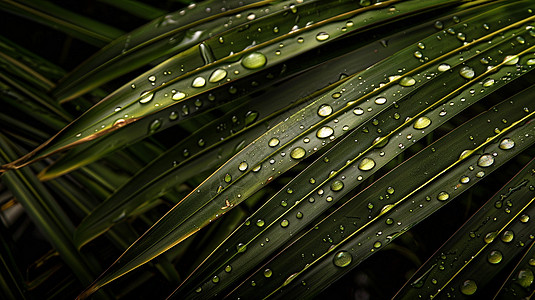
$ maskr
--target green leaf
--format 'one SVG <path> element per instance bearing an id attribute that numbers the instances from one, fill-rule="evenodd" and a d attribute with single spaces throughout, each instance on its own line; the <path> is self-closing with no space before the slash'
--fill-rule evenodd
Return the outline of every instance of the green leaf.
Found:
<path id="1" fill-rule="evenodd" d="M 114 6 L 129 13 L 138 17 L 150 20 L 154 19 L 164 14 L 165 11 L 138 1 L 132 0 L 118 0 L 114 1 L 108 0 L 98 0 L 101 2 L 108 4 L 106 5 Z"/>
<path id="2" fill-rule="evenodd" d="M 504 283 L 499 292 L 495 295 L 494 299 L 528 298 L 533 296 L 534 292 L 533 285 L 533 265 L 535 264 L 534 257 L 535 251 L 534 242 L 531 242 L 531 244 L 525 252 L 525 254 Z M 524 214 L 519 217 L 521 222 L 526 223 L 529 221 L 529 215 Z M 526 245 L 530 242 L 524 238 L 526 242 L 518 241 L 518 245 L 522 244 Z M 512 231 L 517 238 L 519 232 Z M 494 258 L 497 254 L 493 253 L 492 257 Z M 521 229 L 526 229 L 527 225 L 526 225 Z M 522 249 L 521 246 L 516 249 Z M 530 184 L 530 188 L 534 187 Z M 535 200 L 533 197 L 531 201 Z M 528 220 L 526 222 L 526 215 Z M 510 245 L 508 249 L 512 248 Z"/>

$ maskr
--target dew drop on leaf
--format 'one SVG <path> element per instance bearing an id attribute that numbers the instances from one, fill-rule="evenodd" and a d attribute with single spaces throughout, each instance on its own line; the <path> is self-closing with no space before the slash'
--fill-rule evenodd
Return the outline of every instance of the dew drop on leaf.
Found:
<path id="1" fill-rule="evenodd" d="M 275 138 L 272 138 L 268 143 L 269 146 L 271 147 L 275 147 L 280 143 L 279 139 Z"/>
<path id="2" fill-rule="evenodd" d="M 514 233 L 513 232 L 508 230 L 509 231 L 506 231 L 502 234 L 501 239 L 503 242 L 508 243 L 512 241 L 514 237 Z"/>
<path id="3" fill-rule="evenodd" d="M 177 93 L 173 94 L 172 99 L 176 101 L 176 100 L 180 100 L 186 97 L 186 94 L 182 92 L 175 92 Z"/>
<path id="4" fill-rule="evenodd" d="M 416 81 L 413 77 L 407 76 L 405 77 L 403 77 L 399 82 L 400 85 L 405 87 L 409 87 L 414 85 L 416 82 Z"/>
<path id="5" fill-rule="evenodd" d="M 449 64 L 443 63 L 438 66 L 438 71 L 443 72 L 444 72 L 450 69 L 452 67 Z"/>
<path id="6" fill-rule="evenodd" d="M 462 68 L 461 68 L 459 72 L 459 73 L 462 77 L 466 79 L 470 79 L 474 77 L 475 73 L 475 71 L 470 67 L 466 66 Z"/>
<path id="7" fill-rule="evenodd" d="M 373 159 L 369 158 L 365 158 L 359 163 L 358 168 L 363 171 L 367 171 L 373 169 L 375 165 L 375 161 Z"/>
<path id="8" fill-rule="evenodd" d="M 328 126 L 324 126 L 317 131 L 316 135 L 317 137 L 323 139 L 321 138 L 326 138 L 332 135 L 334 132 L 333 128 L 332 128 Z"/>
<path id="9" fill-rule="evenodd" d="M 321 32 L 316 35 L 316 40 L 320 41 L 324 41 L 328 39 L 330 37 L 328 33 L 324 32 Z"/>
<path id="10" fill-rule="evenodd" d="M 248 166 L 247 162 L 244 161 L 240 163 L 238 167 L 239 170 L 243 172 L 247 170 Z"/>
<path id="11" fill-rule="evenodd" d="M 339 180 L 335 180 L 331 185 L 331 190 L 336 192 L 342 190 L 344 186 L 343 182 Z"/>
<path id="12" fill-rule="evenodd" d="M 284 228 L 288 226 L 289 225 L 289 221 L 285 219 L 283 220 L 282 220 L 280 224 L 282 228 L 283 227 Z"/>
<path id="13" fill-rule="evenodd" d="M 324 104 L 325 105 L 321 105 L 318 110 L 318 115 L 324 117 L 329 116 L 333 111 L 332 107 L 330 105 Z"/>
<path id="14" fill-rule="evenodd" d="M 268 268 L 269 269 L 265 269 L 263 273 L 266 278 L 268 278 L 272 276 L 272 270 Z"/>
<path id="15" fill-rule="evenodd" d="M 518 285 L 519 283 L 522 287 L 526 288 L 530 287 L 533 283 L 534 279 L 534 275 L 532 271 L 529 269 L 523 269 L 519 271 L 519 272 L 516 279 L 517 279 Z"/>
<path id="16" fill-rule="evenodd" d="M 449 194 L 447 192 L 443 191 L 438 194 L 437 199 L 441 201 L 445 201 L 445 200 L 449 199 Z"/>
<path id="17" fill-rule="evenodd" d="M 518 63 L 519 59 L 518 55 L 509 55 L 504 58 L 504 64 L 507 65 L 514 65 Z"/>
<path id="18" fill-rule="evenodd" d="M 494 158 L 492 155 L 488 154 L 483 154 L 478 160 L 477 164 L 481 167 L 487 167 L 491 166 L 494 162 Z"/>
<path id="19" fill-rule="evenodd" d="M 415 129 L 419 129 L 417 130 L 423 129 L 429 126 L 432 122 L 430 118 L 423 116 L 425 117 L 420 117 L 414 122 L 413 127 Z"/>
<path id="20" fill-rule="evenodd" d="M 225 268 L 225 272 L 230 273 L 232 271 L 232 267 L 229 265 L 228 264 Z"/>
<path id="21" fill-rule="evenodd" d="M 465 280 L 461 285 L 460 290 L 462 294 L 467 295 L 473 295 L 477 290 L 477 285 L 475 281 L 471 280 Z"/>
<path id="22" fill-rule="evenodd" d="M 254 52 L 247 55 L 243 58 L 241 62 L 242 66 L 248 69 L 257 69 L 262 67 L 266 65 L 267 61 L 267 59 L 265 55 L 259 52 Z"/>
<path id="23" fill-rule="evenodd" d="M 375 104 L 381 105 L 386 103 L 387 101 L 387 99 L 383 97 L 379 97 L 375 99 Z"/>
<path id="24" fill-rule="evenodd" d="M 334 257 L 333 262 L 335 266 L 340 267 L 345 267 L 349 265 L 352 261 L 352 256 L 349 252 L 345 251 L 339 251 Z"/>
<path id="25" fill-rule="evenodd" d="M 192 85 L 193 87 L 197 87 L 197 88 L 205 86 L 206 82 L 206 80 L 202 77 L 198 76 L 200 77 L 197 77 L 193 80 Z"/>
<path id="26" fill-rule="evenodd" d="M 507 150 L 513 148 L 515 144 L 513 140 L 509 138 L 506 138 L 502 140 L 499 145 L 499 148 L 503 150 Z"/>
<path id="27" fill-rule="evenodd" d="M 291 151 L 290 156 L 295 159 L 300 159 L 304 157 L 306 153 L 305 149 L 304 149 L 301 147 L 296 147 Z"/>
<path id="28" fill-rule="evenodd" d="M 226 77 L 227 75 L 227 71 L 224 69 L 217 69 L 210 75 L 209 80 L 211 83 L 215 83 L 220 81 Z"/>
<path id="29" fill-rule="evenodd" d="M 154 93 L 153 93 L 149 91 L 146 91 L 142 93 L 139 102 L 143 104 L 146 103 L 150 102 L 153 99 Z"/>
<path id="30" fill-rule="evenodd" d="M 488 257 L 488 262 L 492 264 L 497 264 L 501 262 L 503 256 L 501 252 L 497 250 L 494 250 L 489 253 L 487 259 Z"/>

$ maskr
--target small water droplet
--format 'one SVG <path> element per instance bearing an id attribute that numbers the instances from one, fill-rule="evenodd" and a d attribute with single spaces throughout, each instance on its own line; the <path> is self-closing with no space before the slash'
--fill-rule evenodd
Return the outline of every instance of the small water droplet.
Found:
<path id="1" fill-rule="evenodd" d="M 339 180 L 335 180 L 331 185 L 331 190 L 336 192 L 342 190 L 344 186 L 343 182 Z"/>
<path id="2" fill-rule="evenodd" d="M 437 20 L 434 24 L 434 27 L 439 30 L 442 30 L 444 25 L 443 24 L 442 22 Z"/>
<path id="3" fill-rule="evenodd" d="M 400 85 L 405 87 L 409 87 L 415 85 L 416 81 L 413 77 L 409 76 L 405 76 L 407 77 L 403 77 L 399 82 Z"/>
<path id="4" fill-rule="evenodd" d="M 449 64 L 443 63 L 438 66 L 438 71 L 443 72 L 448 71 L 446 70 L 450 70 L 451 66 Z"/>
<path id="5" fill-rule="evenodd" d="M 248 166 L 247 162 L 244 161 L 240 163 L 238 167 L 239 170 L 243 172 L 247 170 Z"/>
<path id="6" fill-rule="evenodd" d="M 229 265 L 227 265 L 224 270 L 226 271 L 224 272 L 230 273 L 232 271 L 232 267 Z"/>
<path id="7" fill-rule="evenodd" d="M 519 271 L 519 272 L 516 279 L 517 279 L 518 284 L 525 288 L 529 288 L 533 283 L 534 279 L 534 275 L 532 271 L 529 269 L 523 269 Z"/>
<path id="8" fill-rule="evenodd" d="M 504 242 L 508 243 L 512 241 L 514 237 L 514 233 L 511 231 L 508 230 L 506 231 L 502 234 L 501 240 Z"/>
<path id="9" fill-rule="evenodd" d="M 484 88 L 485 87 L 489 87 L 493 85 L 494 85 L 495 81 L 494 79 L 490 78 L 486 79 L 483 83 Z"/>
<path id="10" fill-rule="evenodd" d="M 379 105 L 385 104 L 387 101 L 387 99 L 383 97 L 380 97 L 375 99 L 375 103 Z"/>
<path id="11" fill-rule="evenodd" d="M 153 99 L 154 93 L 153 93 L 149 91 L 144 91 L 146 92 L 141 93 L 141 97 L 139 101 L 139 102 L 143 104 L 146 103 L 150 102 Z"/>
<path id="12" fill-rule="evenodd" d="M 441 201 L 447 201 L 445 200 L 449 199 L 449 194 L 447 192 L 443 191 L 438 194 L 437 199 Z"/>
<path id="13" fill-rule="evenodd" d="M 288 226 L 289 225 L 289 221 L 285 219 L 283 220 L 282 220 L 280 224 L 282 228 L 283 227 L 284 228 Z"/>
<path id="14" fill-rule="evenodd" d="M 156 119 L 150 123 L 149 127 L 149 131 L 151 134 L 158 130 L 161 126 L 162 125 L 160 120 L 158 119 Z"/>
<path id="15" fill-rule="evenodd" d="M 347 267 L 352 261 L 352 256 L 349 252 L 345 251 L 340 251 L 334 256 L 333 261 L 334 265 L 338 267 Z"/>
<path id="16" fill-rule="evenodd" d="M 247 245 L 242 243 L 239 243 L 237 246 L 237 251 L 238 253 L 242 253 L 246 251 L 247 249 Z"/>
<path id="17" fill-rule="evenodd" d="M 395 192 L 394 188 L 390 186 L 390 187 L 387 188 L 386 192 L 391 195 Z"/>
<path id="18" fill-rule="evenodd" d="M 221 280 L 219 278 L 216 274 L 214 277 L 213 275 L 212 282 L 216 284 L 217 283 Z"/>
<path id="19" fill-rule="evenodd" d="M 232 180 L 232 176 L 231 175 L 227 173 L 224 178 L 224 180 L 227 184 L 228 183 Z"/>
<path id="20" fill-rule="evenodd" d="M 367 171 L 373 169 L 375 165 L 375 161 L 373 159 L 369 158 L 365 158 L 359 163 L 358 168 L 363 171 Z"/>
<path id="21" fill-rule="evenodd" d="M 265 277 L 268 278 L 272 276 L 272 270 L 268 268 L 269 269 L 265 269 L 263 274 L 264 274 Z"/>
<path id="22" fill-rule="evenodd" d="M 466 184 L 470 182 L 470 178 L 467 176 L 463 176 L 460 180 L 461 183 Z"/>
<path id="23" fill-rule="evenodd" d="M 504 138 L 500 143 L 499 148 L 503 150 L 507 150 L 513 148 L 515 144 L 513 140 L 509 138 Z"/>
<path id="24" fill-rule="evenodd" d="M 504 58 L 504 64 L 507 65 L 513 65 L 517 64 L 519 60 L 519 56 L 517 55 L 509 55 Z"/>
<path id="25" fill-rule="evenodd" d="M 353 112 L 355 115 L 361 115 L 365 112 L 364 111 L 362 108 L 358 107 L 354 109 Z"/>
<path id="26" fill-rule="evenodd" d="M 269 146 L 271 147 L 275 147 L 280 143 L 279 139 L 275 138 L 272 138 L 268 143 Z"/>
<path id="27" fill-rule="evenodd" d="M 180 100 L 186 97 L 186 94 L 182 92 L 175 92 L 177 93 L 173 94 L 172 99 L 176 101 L 176 100 Z"/>

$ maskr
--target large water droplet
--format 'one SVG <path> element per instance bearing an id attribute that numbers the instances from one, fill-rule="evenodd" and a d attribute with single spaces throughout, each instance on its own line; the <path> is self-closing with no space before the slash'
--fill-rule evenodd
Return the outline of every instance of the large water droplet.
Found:
<path id="1" fill-rule="evenodd" d="M 375 165 L 375 161 L 373 159 L 369 158 L 365 158 L 359 163 L 358 167 L 360 170 L 367 171 L 373 169 Z"/>
<path id="2" fill-rule="evenodd" d="M 305 149 L 304 149 L 301 147 L 296 147 L 291 151 L 290 156 L 295 159 L 300 159 L 304 157 L 306 153 Z"/>
<path id="3" fill-rule="evenodd" d="M 349 265 L 352 261 L 352 256 L 349 252 L 345 251 L 340 251 L 334 256 L 333 261 L 334 265 L 340 267 L 345 267 Z"/>
<path id="4" fill-rule="evenodd" d="M 423 129 L 429 126 L 432 122 L 430 118 L 423 116 L 425 117 L 420 117 L 414 122 L 413 127 L 415 129 L 419 129 L 417 130 Z"/>
<path id="5" fill-rule="evenodd" d="M 268 278 L 272 276 L 272 270 L 270 269 L 265 269 L 264 271 L 264 275 L 267 279 Z"/>
<path id="6" fill-rule="evenodd" d="M 413 77 L 407 76 L 405 77 L 403 77 L 399 82 L 400 85 L 405 87 L 409 87 L 414 85 L 416 82 L 416 81 Z"/>
<path id="7" fill-rule="evenodd" d="M 504 64 L 507 65 L 513 65 L 517 64 L 519 60 L 519 56 L 517 55 L 509 55 L 504 58 Z"/>
<path id="8" fill-rule="evenodd" d="M 212 83 L 218 82 L 225 78 L 227 75 L 227 71 L 224 69 L 217 69 L 210 75 L 209 80 Z"/>
<path id="9" fill-rule="evenodd" d="M 330 105 L 324 104 L 325 105 L 321 105 L 318 110 L 318 115 L 324 117 L 329 116 L 333 111 L 332 107 Z"/>
<path id="10" fill-rule="evenodd" d="M 475 73 L 475 71 L 471 68 L 467 66 L 466 66 L 462 68 L 461 68 L 459 72 L 459 73 L 463 78 L 470 79 L 474 77 Z"/>
<path id="11" fill-rule="evenodd" d="M 268 143 L 269 146 L 271 147 L 275 147 L 280 143 L 279 139 L 275 138 L 272 138 Z"/>
<path id="12" fill-rule="evenodd" d="M 186 94 L 182 92 L 175 92 L 177 93 L 173 94 L 172 99 L 176 101 L 176 100 L 180 100 L 186 97 Z"/>
<path id="13" fill-rule="evenodd" d="M 324 32 L 321 32 L 316 35 L 316 39 L 319 41 L 323 41 L 327 40 L 330 36 L 328 33 Z"/>
<path id="14" fill-rule="evenodd" d="M 493 264 L 497 264 L 501 262 L 503 256 L 501 252 L 497 250 L 494 250 L 489 253 L 487 258 L 488 258 L 489 263 Z"/>
<path id="15" fill-rule="evenodd" d="M 452 67 L 449 64 L 443 63 L 438 66 L 438 71 L 443 72 L 444 72 L 450 69 Z"/>
<path id="16" fill-rule="evenodd" d="M 509 138 L 504 138 L 500 143 L 499 148 L 503 150 L 507 150 L 513 148 L 515 144 L 513 140 Z"/>
<path id="17" fill-rule="evenodd" d="M 247 55 L 243 58 L 241 62 L 242 66 L 248 69 L 255 69 L 260 68 L 266 65 L 267 61 L 267 59 L 265 55 L 259 52 L 254 52 Z"/>
<path id="18" fill-rule="evenodd" d="M 141 93 L 141 97 L 139 101 L 139 102 L 143 104 L 146 103 L 150 102 L 153 99 L 154 93 L 153 93 L 149 91 L 144 91 L 146 92 Z"/>
<path id="19" fill-rule="evenodd" d="M 438 194 L 437 199 L 441 201 L 447 201 L 445 200 L 449 199 L 449 194 L 447 192 L 443 191 Z"/>
<path id="20" fill-rule="evenodd" d="M 473 295 L 477 290 L 477 285 L 475 281 L 471 280 L 465 280 L 461 285 L 460 290 L 462 294 L 467 295 Z"/>
<path id="21" fill-rule="evenodd" d="M 319 138 L 326 138 L 332 135 L 334 132 L 333 128 L 332 128 L 328 126 L 324 126 L 317 131 L 316 136 Z"/>
<path id="22" fill-rule="evenodd" d="M 194 87 L 201 87 L 205 86 L 206 82 L 206 80 L 202 77 L 198 76 L 200 77 L 197 77 L 193 80 L 192 85 Z"/>
<path id="23" fill-rule="evenodd" d="M 534 279 L 534 275 L 532 271 L 529 269 L 522 269 L 524 270 L 520 270 L 517 276 L 517 281 L 522 287 L 526 288 L 530 287 L 533 283 Z"/>
<path id="24" fill-rule="evenodd" d="M 339 180 L 335 180 L 331 185 L 331 190 L 336 192 L 342 190 L 344 186 L 343 182 Z"/>
<path id="25" fill-rule="evenodd" d="M 376 98 L 374 102 L 379 105 L 385 104 L 387 101 L 388 100 L 384 97 L 380 97 Z"/>
<path id="26" fill-rule="evenodd" d="M 483 154 L 478 160 L 477 164 L 481 167 L 487 167 L 491 166 L 494 162 L 494 158 L 492 155 L 488 154 Z"/>
<path id="27" fill-rule="evenodd" d="M 501 240 L 506 243 L 508 243 L 512 241 L 514 237 L 514 233 L 513 232 L 508 230 L 509 231 L 505 231 L 502 235 Z"/>

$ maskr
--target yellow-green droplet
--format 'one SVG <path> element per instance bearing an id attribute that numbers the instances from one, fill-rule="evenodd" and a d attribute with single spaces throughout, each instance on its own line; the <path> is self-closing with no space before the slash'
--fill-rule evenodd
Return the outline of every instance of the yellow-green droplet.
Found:
<path id="1" fill-rule="evenodd" d="M 358 168 L 363 171 L 367 171 L 373 169 L 375 165 L 375 161 L 373 159 L 369 158 L 365 158 L 359 163 Z"/>
<path id="2" fill-rule="evenodd" d="M 532 271 L 529 269 L 522 269 L 524 270 L 520 270 L 516 278 L 518 283 L 519 284 L 523 287 L 526 288 L 530 287 L 533 283 L 534 279 L 534 275 Z"/>
<path id="3" fill-rule="evenodd" d="M 487 167 L 491 166 L 494 162 L 494 158 L 492 155 L 488 154 L 483 154 L 478 160 L 477 164 L 481 167 Z"/>
<path id="4" fill-rule="evenodd" d="M 265 221 L 261 219 L 259 219 L 258 221 L 257 219 L 256 225 L 259 227 L 263 227 L 265 225 Z"/>
<path id="5" fill-rule="evenodd" d="M 389 194 L 393 194 L 395 192 L 394 188 L 390 186 L 390 187 L 387 188 L 386 192 Z"/>
<path id="6" fill-rule="evenodd" d="M 376 241 L 373 246 L 375 248 L 380 248 L 382 245 L 383 244 L 379 241 Z"/>
<path id="7" fill-rule="evenodd" d="M 429 126 L 432 122 L 430 118 L 423 116 L 424 117 L 420 117 L 414 122 L 413 127 L 415 129 L 419 129 L 417 130 L 423 129 Z"/>
<path id="8" fill-rule="evenodd" d="M 438 194 L 437 199 L 441 201 L 447 201 L 445 200 L 449 199 L 449 194 L 447 192 L 443 191 Z"/>
<path id="9" fill-rule="evenodd" d="M 331 186 L 331 190 L 336 192 L 342 190 L 344 186 L 343 182 L 339 180 L 334 180 L 336 181 L 332 182 Z"/>
<path id="10" fill-rule="evenodd" d="M 326 138 L 332 135 L 334 132 L 333 128 L 332 128 L 328 126 L 324 126 L 317 131 L 316 136 L 319 138 Z"/>
<path id="11" fill-rule="evenodd" d="M 139 102 L 143 104 L 146 103 L 150 102 L 153 99 L 154 93 L 153 93 L 149 91 L 146 91 L 142 93 Z"/>
<path id="12" fill-rule="evenodd" d="M 232 269 L 231 265 L 227 265 L 225 268 L 225 272 L 229 273 L 233 270 Z"/>
<path id="13" fill-rule="evenodd" d="M 303 217 L 303 213 L 299 211 L 299 212 L 296 213 L 296 217 L 297 219 L 301 219 Z"/>
<path id="14" fill-rule="evenodd" d="M 224 180 L 227 184 L 228 183 L 232 180 L 232 176 L 231 175 L 227 173 L 224 178 Z"/>
<path id="15" fill-rule="evenodd" d="M 157 119 L 152 122 L 151 123 L 149 127 L 149 131 L 150 133 L 154 133 L 156 131 L 160 128 L 162 124 L 160 120 L 158 119 Z"/>
<path id="16" fill-rule="evenodd" d="M 216 275 L 212 277 L 212 282 L 214 283 L 218 283 L 220 280 L 218 276 Z"/>
<path id="17" fill-rule="evenodd" d="M 475 75 L 475 71 L 471 68 L 467 66 L 461 68 L 459 72 L 459 73 L 462 77 L 466 79 L 470 79 L 474 77 Z"/>
<path id="18" fill-rule="evenodd" d="M 520 216 L 520 220 L 522 223 L 526 223 L 528 222 L 530 218 L 529 215 L 525 214 L 524 214 Z"/>
<path id="19" fill-rule="evenodd" d="M 460 182 L 464 184 L 466 184 L 470 182 L 470 178 L 467 176 L 463 176 L 462 178 L 461 176 Z"/>
<path id="20" fill-rule="evenodd" d="M 345 267 L 352 263 L 352 256 L 349 252 L 345 251 L 340 251 L 334 256 L 333 261 L 334 265 L 338 267 Z"/>
<path id="21" fill-rule="evenodd" d="M 508 243 L 512 241 L 514 237 L 514 233 L 513 232 L 508 230 L 509 231 L 505 231 L 502 235 L 501 240 L 504 242 Z"/>
<path id="22" fill-rule="evenodd" d="M 471 280 L 465 280 L 461 285 L 460 290 L 462 294 L 467 295 L 473 295 L 477 290 L 477 285 L 475 281 Z"/>
<path id="23" fill-rule="evenodd" d="M 294 159 L 300 159 L 304 157 L 306 153 L 305 149 L 304 149 L 301 147 L 296 147 L 291 151 L 290 156 Z"/>
<path id="24" fill-rule="evenodd" d="M 444 72 L 450 69 L 452 67 L 449 64 L 443 63 L 438 66 L 438 71 L 443 72 Z"/>
<path id="25" fill-rule="evenodd" d="M 325 105 L 321 105 L 318 110 L 318 115 L 324 117 L 329 116 L 333 111 L 332 107 L 330 105 L 324 104 Z"/>
<path id="26" fill-rule="evenodd" d="M 182 92 L 175 92 L 177 93 L 173 94 L 172 99 L 176 101 L 176 100 L 180 100 L 186 97 L 186 94 Z"/>
<path id="27" fill-rule="evenodd" d="M 279 139 L 275 138 L 273 138 L 269 140 L 268 145 L 271 147 L 275 147 L 280 143 Z"/>
<path id="28" fill-rule="evenodd" d="M 243 172 L 247 170 L 248 166 L 247 162 L 244 161 L 240 163 L 238 167 L 239 170 Z"/>
<path id="29" fill-rule="evenodd" d="M 513 140 L 509 138 L 504 138 L 500 143 L 499 148 L 503 150 L 507 150 L 513 148 L 515 144 Z"/>
<path id="30" fill-rule="evenodd" d="M 206 82 L 206 80 L 202 77 L 198 76 L 200 77 L 197 77 L 193 80 L 192 85 L 194 87 L 201 87 L 205 86 Z"/>
<path id="31" fill-rule="evenodd" d="M 494 79 L 490 78 L 486 79 L 483 83 L 484 88 L 485 87 L 489 87 L 493 85 L 494 85 L 495 81 Z"/>
<path id="32" fill-rule="evenodd" d="M 324 32 L 321 32 L 316 35 L 316 39 L 319 41 L 323 41 L 327 40 L 330 36 L 328 33 Z"/>
<path id="33" fill-rule="evenodd" d="M 513 65 L 517 64 L 519 60 L 519 56 L 517 55 L 509 55 L 504 58 L 504 64 L 507 65 Z"/>
<path id="34" fill-rule="evenodd" d="M 247 249 L 247 245 L 242 243 L 239 243 L 236 248 L 237 248 L 237 252 L 240 253 L 242 253 L 246 251 Z"/>
<path id="35" fill-rule="evenodd" d="M 226 77 L 227 75 L 227 71 L 224 69 L 217 69 L 210 75 L 209 80 L 211 83 L 215 83 L 220 81 Z"/>
<path id="36" fill-rule="evenodd" d="M 283 220 L 282 220 L 280 224 L 282 228 L 283 227 L 284 228 L 288 226 L 289 225 L 289 221 L 285 219 Z"/>
<path id="37" fill-rule="evenodd" d="M 247 55 L 243 58 L 241 62 L 242 66 L 248 69 L 255 69 L 260 68 L 266 65 L 267 61 L 267 59 L 265 55 L 259 52 L 254 52 Z"/>
<path id="38" fill-rule="evenodd" d="M 268 268 L 269 269 L 265 269 L 264 271 L 264 275 L 267 279 L 268 278 L 272 276 L 272 270 Z"/>
<path id="39" fill-rule="evenodd" d="M 497 235 L 497 232 L 489 232 L 489 234 L 488 232 L 484 238 L 485 243 L 490 244 L 492 242 L 493 242 Z"/>
<path id="40" fill-rule="evenodd" d="M 500 263 L 503 257 L 502 253 L 501 252 L 497 250 L 494 250 L 489 253 L 487 258 L 488 258 L 489 263 L 493 264 L 497 264 Z"/>
<path id="41" fill-rule="evenodd" d="M 399 82 L 400 85 L 405 87 L 409 87 L 415 85 L 416 81 L 413 77 L 409 76 L 405 76 L 407 77 L 403 77 Z"/>

